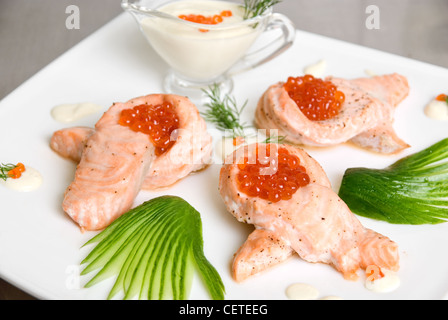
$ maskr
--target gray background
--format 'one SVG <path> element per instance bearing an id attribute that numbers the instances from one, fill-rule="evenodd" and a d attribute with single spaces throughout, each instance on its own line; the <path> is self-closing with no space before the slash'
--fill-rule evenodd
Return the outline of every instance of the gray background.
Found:
<path id="1" fill-rule="evenodd" d="M 295 24 L 298 29 L 358 44 L 430 63 L 448 68 L 448 0 L 285 0 L 277 5 L 275 11 L 286 14 Z M 122 12 L 119 0 L 0 0 L 0 100 L 53 60 Z M 0 300 L 13 299 L 34 299 L 31 296 L 0 279 Z M 80 29 L 69 30 L 64 26 L 67 17 L 66 8 L 71 4 L 79 7 L 81 16 Z M 368 5 L 377 5 L 380 10 L 380 30 L 370 30 L 366 28 L 365 22 L 368 15 L 365 11 Z"/>

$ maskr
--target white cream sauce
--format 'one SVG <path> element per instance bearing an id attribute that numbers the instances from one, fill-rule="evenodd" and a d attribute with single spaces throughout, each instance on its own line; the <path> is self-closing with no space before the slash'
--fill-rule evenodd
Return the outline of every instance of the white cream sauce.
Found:
<path id="1" fill-rule="evenodd" d="M 424 112 L 426 116 L 430 118 L 435 120 L 448 121 L 448 103 L 434 99 L 426 106 Z"/>
<path id="2" fill-rule="evenodd" d="M 39 171 L 29 166 L 25 166 L 25 170 L 19 178 L 15 179 L 9 178 L 5 181 L 0 178 L 0 183 L 6 187 L 13 190 L 21 192 L 29 192 L 35 190 L 39 188 L 43 182 L 43 178 Z"/>
<path id="3" fill-rule="evenodd" d="M 235 3 L 226 1 L 200 0 L 186 0 L 182 1 L 178 1 L 167 4 L 157 9 L 158 11 L 170 14 L 177 17 L 181 15 L 187 15 L 192 14 L 197 15 L 210 16 L 219 15 L 222 11 L 227 10 L 232 10 L 232 16 L 228 17 L 224 17 L 222 22 L 217 25 L 221 25 L 220 26 L 228 24 L 236 23 L 240 22 L 244 20 L 244 12 L 240 4 Z M 198 35 L 198 33 L 196 32 L 193 34 Z M 203 33 L 204 35 L 207 33 Z"/>
<path id="4" fill-rule="evenodd" d="M 76 121 L 95 113 L 102 109 L 102 106 L 88 102 L 84 102 L 86 103 L 63 104 L 56 106 L 51 110 L 51 114 L 54 119 L 59 122 L 68 123 Z"/>
<path id="5" fill-rule="evenodd" d="M 371 76 L 369 77 L 374 77 L 378 75 L 376 72 L 370 69 L 365 69 L 364 71 L 366 75 Z"/>
<path id="6" fill-rule="evenodd" d="M 187 0 L 170 3 L 157 10 L 177 17 L 182 14 L 201 14 L 207 16 L 218 14 L 224 10 L 232 10 L 232 17 L 225 17 L 223 22 L 211 27 L 223 27 L 206 32 L 199 32 L 200 27 L 191 26 L 183 21 L 173 21 L 169 19 L 151 17 L 142 19 L 140 23 L 144 34 L 156 52 L 175 70 L 191 80 L 204 81 L 220 76 L 236 63 L 247 51 L 261 32 L 262 23 L 257 29 L 246 25 L 241 26 L 237 23 L 243 21 L 244 12 L 240 4 L 224 1 Z"/>
<path id="7" fill-rule="evenodd" d="M 396 273 L 392 271 L 384 269 L 381 269 L 381 271 L 384 275 L 384 277 L 374 280 L 373 281 L 371 277 L 367 277 L 365 281 L 365 287 L 369 290 L 379 293 L 384 293 L 391 292 L 397 289 L 400 285 L 400 279 Z"/>
<path id="8" fill-rule="evenodd" d="M 295 300 L 313 300 L 317 299 L 319 295 L 319 291 L 314 287 L 308 284 L 304 283 L 294 283 L 287 287 L 285 293 L 288 298 L 288 299 Z"/>
<path id="9" fill-rule="evenodd" d="M 338 296 L 335 296 L 331 295 L 333 296 L 328 296 L 318 299 L 321 300 L 343 300 L 342 298 Z"/>
<path id="10" fill-rule="evenodd" d="M 304 68 L 304 73 L 307 74 L 314 76 L 316 78 L 321 78 L 325 72 L 326 70 L 327 64 L 326 60 L 323 59 L 314 64 L 312 64 Z"/>

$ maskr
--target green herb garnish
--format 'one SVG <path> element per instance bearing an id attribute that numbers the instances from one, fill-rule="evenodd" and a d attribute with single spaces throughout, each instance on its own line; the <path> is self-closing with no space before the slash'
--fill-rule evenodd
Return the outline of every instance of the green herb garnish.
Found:
<path id="1" fill-rule="evenodd" d="M 286 136 L 284 136 L 270 135 L 264 142 L 265 144 L 276 143 L 283 143 L 283 142 L 286 138 Z"/>
<path id="2" fill-rule="evenodd" d="M 267 10 L 271 7 L 281 2 L 281 0 L 244 0 L 244 7 L 243 5 L 244 13 L 244 19 L 249 19 L 261 15 Z"/>
<path id="3" fill-rule="evenodd" d="M 436 99 L 437 101 L 446 102 L 448 105 L 448 95 L 444 94 L 441 94 L 437 96 Z"/>
<path id="4" fill-rule="evenodd" d="M 352 211 L 358 215 L 395 224 L 409 224 L 414 225 L 443 223 L 448 219 L 448 138 L 447 138 L 422 151 L 401 159 L 387 168 L 383 169 L 351 168 L 346 171 L 338 194 L 346 203 Z"/>
<path id="5" fill-rule="evenodd" d="M 16 168 L 16 165 L 10 163 L 6 164 L 3 164 L 3 162 L 0 166 L 0 179 L 6 180 L 11 177 L 10 176 L 9 172 L 15 168 Z"/>
<path id="6" fill-rule="evenodd" d="M 208 90 L 202 90 L 210 100 L 204 106 L 206 111 L 201 113 L 205 120 L 215 125 L 220 131 L 232 131 L 232 137 L 246 137 L 244 132 L 246 125 L 241 122 L 241 114 L 247 104 L 247 100 L 242 107 L 238 107 L 234 97 L 227 94 L 222 97 L 219 85 L 215 84 L 210 86 Z"/>
<path id="7" fill-rule="evenodd" d="M 114 285 L 109 294 L 108 299 L 114 298 L 119 292 L 124 292 L 124 299 L 146 299 L 155 300 L 168 299 L 183 300 L 188 298 L 189 291 L 193 276 L 193 271 L 196 267 L 213 299 L 220 300 L 224 299 L 224 285 L 218 273 L 205 257 L 203 251 L 202 226 L 200 215 L 194 208 L 181 198 L 172 196 L 163 196 L 146 202 L 124 214 L 104 230 L 85 244 L 98 243 L 81 264 L 88 264 L 80 274 L 85 275 L 97 269 L 101 269 L 84 287 L 90 287 L 104 280 L 113 276 L 117 277 Z"/>
<path id="8" fill-rule="evenodd" d="M 208 90 L 203 90 L 210 101 L 204 105 L 205 111 L 200 113 L 206 121 L 214 124 L 216 128 L 227 133 L 231 130 L 231 138 L 248 138 L 245 129 L 251 128 L 241 121 L 241 115 L 247 104 L 247 99 L 242 107 L 238 107 L 235 98 L 227 94 L 222 97 L 219 85 L 215 84 L 208 88 Z M 284 136 L 271 135 L 262 143 L 281 143 L 287 138 Z"/>

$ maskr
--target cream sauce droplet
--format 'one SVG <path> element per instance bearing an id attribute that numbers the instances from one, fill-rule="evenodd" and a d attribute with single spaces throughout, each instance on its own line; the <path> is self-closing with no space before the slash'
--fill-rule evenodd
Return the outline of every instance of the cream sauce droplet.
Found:
<path id="1" fill-rule="evenodd" d="M 317 299 L 319 295 L 319 291 L 314 287 L 308 284 L 302 283 L 294 283 L 287 287 L 286 291 L 286 295 L 289 299 L 294 300 L 313 300 Z"/>
<path id="2" fill-rule="evenodd" d="M 343 300 L 341 297 L 337 296 L 327 296 L 320 299 L 321 300 Z"/>
<path id="3" fill-rule="evenodd" d="M 433 100 L 426 106 L 424 111 L 426 116 L 432 119 L 436 120 L 440 120 L 447 121 L 448 119 L 448 103 L 447 103 L 443 101 Z"/>
<path id="4" fill-rule="evenodd" d="M 51 114 L 54 119 L 60 122 L 66 123 L 73 122 L 95 113 L 96 113 L 103 108 L 96 104 L 87 102 L 85 103 L 67 104 L 63 104 L 56 106 L 51 110 Z"/>
<path id="5" fill-rule="evenodd" d="M 29 166 L 25 166 L 25 170 L 22 174 L 20 178 L 15 179 L 9 178 L 5 181 L 0 179 L 0 181 L 4 186 L 10 189 L 21 192 L 29 192 L 35 190 L 40 187 L 43 181 L 42 175 L 35 169 Z"/>
<path id="6" fill-rule="evenodd" d="M 321 78 L 324 73 L 326 69 L 327 64 L 326 60 L 320 60 L 320 61 L 314 64 L 308 66 L 304 68 L 304 73 L 307 74 L 314 76 L 316 78 Z"/>
<path id="7" fill-rule="evenodd" d="M 381 269 L 381 271 L 384 275 L 384 277 L 377 279 L 372 281 L 368 276 L 366 280 L 365 281 L 365 287 L 369 290 L 379 293 L 385 293 L 390 292 L 395 290 L 399 287 L 400 283 L 400 279 L 396 273 L 392 271 L 384 269 Z"/>
<path id="8" fill-rule="evenodd" d="M 364 71 L 366 75 L 371 76 L 369 77 L 374 77 L 378 75 L 376 72 L 370 69 L 365 69 Z"/>

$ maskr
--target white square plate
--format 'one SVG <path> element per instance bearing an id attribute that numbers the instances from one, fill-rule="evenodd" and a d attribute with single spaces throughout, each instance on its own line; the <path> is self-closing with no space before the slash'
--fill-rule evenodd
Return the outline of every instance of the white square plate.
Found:
<path id="1" fill-rule="evenodd" d="M 113 282 L 107 281 L 88 289 L 82 288 L 91 276 L 79 277 L 79 264 L 92 248 L 79 248 L 96 233 L 91 232 L 81 233 L 79 229 L 62 211 L 61 204 L 64 191 L 73 178 L 75 165 L 55 154 L 49 147 L 49 140 L 54 131 L 73 125 L 93 126 L 101 114 L 93 115 L 69 125 L 58 123 L 49 114 L 54 106 L 64 103 L 92 102 L 104 106 L 104 112 L 115 101 L 124 102 L 134 97 L 163 91 L 161 86 L 167 67 L 146 42 L 130 15 L 124 13 L 118 17 L 45 68 L 0 102 L 1 162 L 22 162 L 40 171 L 44 179 L 43 185 L 36 191 L 25 193 L 16 192 L 0 186 L 0 276 L 40 299 L 105 299 Z M 356 282 L 344 280 L 341 275 L 329 266 L 304 262 L 297 257 L 239 284 L 231 279 L 230 266 L 233 255 L 252 230 L 252 226 L 239 223 L 226 211 L 217 189 L 220 165 L 216 163 L 201 173 L 188 177 L 165 192 L 141 192 L 136 200 L 136 204 L 163 194 L 179 195 L 194 206 L 202 214 L 205 255 L 222 276 L 226 289 L 226 299 L 286 299 L 285 290 L 288 285 L 297 282 L 305 282 L 317 288 L 321 296 L 334 295 L 347 299 L 441 299 L 446 297 L 448 286 L 448 224 L 417 226 L 401 226 L 360 218 L 364 225 L 389 237 L 399 244 L 401 262 L 400 277 L 401 285 L 395 292 L 380 294 L 365 289 L 362 279 Z M 365 77 L 366 68 L 380 74 L 397 72 L 407 77 L 411 88 L 410 96 L 397 108 L 394 125 L 398 135 L 412 146 L 400 155 L 388 156 L 375 154 L 346 145 L 323 149 L 308 149 L 309 153 L 322 164 L 337 192 L 344 172 L 349 167 L 362 167 L 383 168 L 408 154 L 419 151 L 448 136 L 448 123 L 428 119 L 423 112 L 425 105 L 436 95 L 448 91 L 448 70 L 427 64 L 311 34 L 298 31 L 296 41 L 292 48 L 276 59 L 258 68 L 235 77 L 234 97 L 241 103 L 248 102 L 243 118 L 251 124 L 258 97 L 273 83 L 286 80 L 288 76 L 302 76 L 304 67 L 324 58 L 327 62 L 326 75 L 350 78 Z M 192 286 L 191 299 L 210 299 L 197 275 Z"/>

